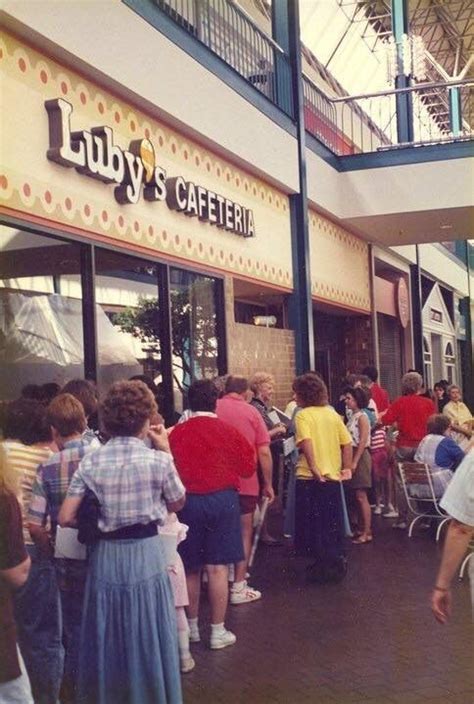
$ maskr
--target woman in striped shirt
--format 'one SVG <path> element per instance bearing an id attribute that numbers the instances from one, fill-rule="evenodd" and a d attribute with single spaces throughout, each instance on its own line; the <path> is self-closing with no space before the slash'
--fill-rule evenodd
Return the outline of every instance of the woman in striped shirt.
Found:
<path id="1" fill-rule="evenodd" d="M 52 454 L 50 429 L 46 423 L 45 406 L 38 400 L 21 398 L 8 404 L 4 427 L 4 435 L 6 439 L 3 443 L 11 467 L 19 475 L 20 491 L 18 498 L 22 512 L 24 541 L 31 560 L 31 567 L 28 579 L 24 585 L 15 595 L 15 616 L 17 625 L 19 646 L 27 669 L 35 701 L 54 702 L 58 701 L 63 665 L 63 650 L 61 640 L 59 593 L 52 558 L 43 554 L 34 546 L 27 527 L 27 515 L 37 468 Z"/>

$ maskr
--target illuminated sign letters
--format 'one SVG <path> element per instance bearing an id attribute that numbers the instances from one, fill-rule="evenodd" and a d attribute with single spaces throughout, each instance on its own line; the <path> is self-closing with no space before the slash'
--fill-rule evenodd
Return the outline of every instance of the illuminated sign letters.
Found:
<path id="1" fill-rule="evenodd" d="M 131 142 L 127 151 L 115 144 L 112 128 L 105 126 L 95 127 L 90 130 L 71 131 L 71 118 L 73 106 L 61 98 L 45 101 L 49 122 L 49 147 L 46 158 L 63 166 L 75 168 L 79 173 L 106 183 L 115 183 L 114 194 L 118 204 L 134 204 L 138 202 L 143 190 L 143 198 L 148 202 L 165 201 L 168 207 L 244 237 L 255 237 L 255 228 L 252 210 L 179 176 L 168 178 L 165 170 L 156 163 L 154 146 L 149 139 L 138 139 Z"/>

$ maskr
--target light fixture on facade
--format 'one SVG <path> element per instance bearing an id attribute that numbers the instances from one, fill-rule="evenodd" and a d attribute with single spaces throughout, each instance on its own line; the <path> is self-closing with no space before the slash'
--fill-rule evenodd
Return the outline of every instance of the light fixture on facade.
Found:
<path id="1" fill-rule="evenodd" d="M 276 316 L 260 316 L 253 316 L 253 324 L 257 326 L 271 327 L 275 327 L 277 322 Z"/>

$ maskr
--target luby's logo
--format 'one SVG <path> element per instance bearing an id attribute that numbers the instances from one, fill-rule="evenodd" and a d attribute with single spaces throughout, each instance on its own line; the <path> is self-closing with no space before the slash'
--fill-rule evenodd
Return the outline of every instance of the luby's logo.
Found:
<path id="1" fill-rule="evenodd" d="M 136 204 L 143 193 L 143 198 L 148 201 L 165 201 L 170 208 L 245 237 L 255 237 L 253 212 L 239 204 L 180 176 L 168 178 L 166 170 L 156 163 L 155 148 L 149 139 L 132 140 L 127 151 L 114 143 L 113 130 L 106 126 L 95 127 L 90 130 L 71 131 L 71 115 L 74 107 L 65 100 L 59 98 L 46 101 L 45 105 L 49 120 L 49 148 L 47 152 L 48 159 L 67 167 L 73 167 L 80 173 L 107 183 L 116 183 L 114 194 L 118 204 Z"/>

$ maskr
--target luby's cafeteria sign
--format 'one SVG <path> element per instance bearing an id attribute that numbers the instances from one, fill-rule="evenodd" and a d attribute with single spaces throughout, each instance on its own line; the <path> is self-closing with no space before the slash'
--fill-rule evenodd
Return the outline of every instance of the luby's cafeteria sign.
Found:
<path id="1" fill-rule="evenodd" d="M 74 167 L 80 174 L 108 183 L 117 183 L 114 192 L 115 198 L 119 204 L 136 204 L 142 195 L 146 201 L 165 201 L 168 207 L 244 237 L 255 237 L 253 212 L 239 204 L 179 176 L 168 177 L 166 170 L 156 163 L 156 157 L 153 145 L 149 139 L 138 139 L 131 142 L 127 151 L 114 143 L 113 130 L 106 126 L 95 127 L 90 130 L 72 131 L 70 122 L 73 106 L 65 100 L 59 98 L 46 101 L 45 105 L 49 120 L 49 148 L 47 152 L 48 159 L 67 167 Z"/>

